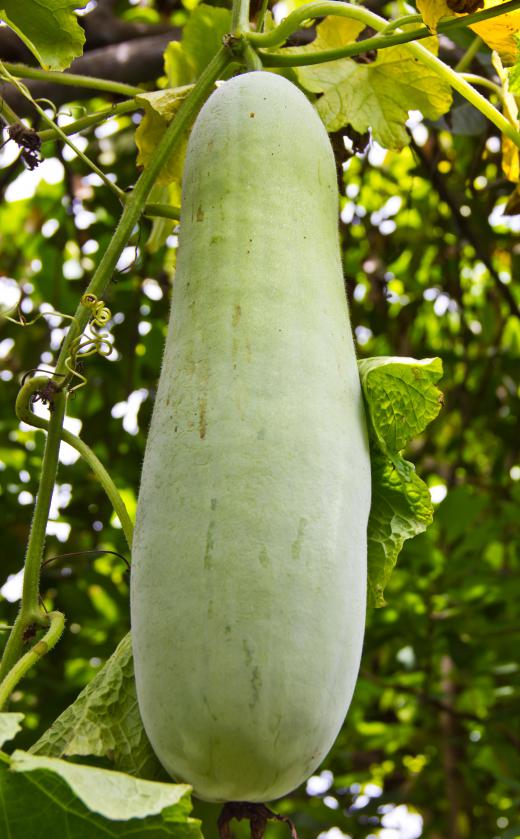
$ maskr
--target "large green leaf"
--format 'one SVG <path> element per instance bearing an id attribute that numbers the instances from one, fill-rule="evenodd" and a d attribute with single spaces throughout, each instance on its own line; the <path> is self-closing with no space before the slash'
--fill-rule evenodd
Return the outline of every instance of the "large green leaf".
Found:
<path id="1" fill-rule="evenodd" d="M 442 394 L 435 385 L 442 376 L 442 361 L 438 358 L 419 360 L 385 356 L 360 360 L 358 365 L 365 399 L 368 404 L 372 429 L 381 448 L 394 452 L 400 452 L 412 438 L 420 434 L 439 412 L 442 404 Z"/>
<path id="2" fill-rule="evenodd" d="M 380 51 L 373 63 L 363 64 L 348 58 L 295 68 L 299 82 L 308 91 L 324 94 L 317 100 L 317 109 L 328 131 L 336 131 L 349 124 L 360 134 L 371 128 L 374 139 L 388 149 L 399 149 L 410 143 L 405 124 L 410 110 L 419 110 L 427 118 L 436 119 L 449 110 L 452 101 L 451 88 L 437 73 L 422 63 L 404 46 L 394 46 Z M 317 38 L 310 44 L 300 48 L 288 48 L 279 52 L 306 53 L 331 49 L 354 41 L 362 26 L 354 21 L 339 22 L 336 17 L 327 17 L 317 28 Z"/>
<path id="3" fill-rule="evenodd" d="M 165 66 L 169 87 L 177 87 L 189 84 L 196 81 L 202 71 L 206 67 L 222 45 L 222 37 L 231 30 L 231 14 L 228 9 L 200 4 L 193 12 L 183 31 L 183 36 L 180 42 L 172 41 L 165 50 Z"/>
<path id="4" fill-rule="evenodd" d="M 77 698 L 30 749 L 33 754 L 53 757 L 82 756 L 108 757 L 115 768 L 137 777 L 154 779 L 163 776 L 164 772 L 153 752 L 142 726 L 136 699 L 131 642 L 131 635 L 127 634 L 95 678 L 87 685 Z"/>
<path id="5" fill-rule="evenodd" d="M 160 783 L 137 779 L 121 773 L 89 766 L 75 764 L 53 758 L 32 755 L 23 751 L 16 751 L 9 759 L 3 754 L 0 769 L 0 823 L 4 826 L 6 839 L 46 839 L 50 836 L 69 837 L 76 839 L 97 839 L 101 836 L 120 837 L 145 836 L 149 839 L 162 839 L 168 837 L 179 839 L 200 839 L 199 822 L 188 817 L 191 807 L 190 786 Z"/>
<path id="6" fill-rule="evenodd" d="M 372 449 L 371 454 L 372 489 L 372 501 L 367 532 L 368 552 L 368 605 L 378 607 L 385 605 L 384 589 L 393 570 L 405 540 L 412 538 L 425 530 L 433 519 L 433 507 L 427 486 L 416 474 L 412 464 L 400 458 L 395 464 L 379 451 Z"/>
<path id="7" fill-rule="evenodd" d="M 438 415 L 442 402 L 442 395 L 435 385 L 442 375 L 442 361 L 438 358 L 420 360 L 382 356 L 359 361 L 358 365 L 368 419 L 372 481 L 372 500 L 368 526 L 368 605 L 377 607 L 385 604 L 383 592 L 405 541 L 424 531 L 432 521 L 433 507 L 427 486 L 416 474 L 413 465 L 399 455 L 411 438 L 423 432 L 426 426 Z"/>
<path id="8" fill-rule="evenodd" d="M 74 10 L 86 6 L 87 0 L 23 0 L 0 0 L 0 19 L 5 21 L 20 37 L 45 69 L 62 70 L 68 67 L 76 57 L 82 54 L 85 39 L 84 30 L 79 24 Z"/>

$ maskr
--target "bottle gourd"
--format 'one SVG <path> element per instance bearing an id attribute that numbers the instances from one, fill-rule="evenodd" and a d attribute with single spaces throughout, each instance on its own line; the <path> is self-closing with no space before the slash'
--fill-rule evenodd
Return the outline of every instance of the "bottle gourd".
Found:
<path id="1" fill-rule="evenodd" d="M 242 75 L 220 85 L 202 108 L 191 133 L 185 167 L 177 270 L 166 346 L 144 461 L 137 511 L 131 590 L 131 613 L 137 694 L 144 727 L 158 758 L 173 778 L 193 785 L 195 795 L 206 800 L 264 802 L 286 795 L 312 773 L 331 748 L 347 712 L 357 677 L 364 629 L 366 593 L 366 533 L 370 502 L 370 465 L 361 392 L 344 287 L 338 235 L 338 197 L 334 159 L 326 131 L 308 99 L 285 78 L 261 71 Z"/>

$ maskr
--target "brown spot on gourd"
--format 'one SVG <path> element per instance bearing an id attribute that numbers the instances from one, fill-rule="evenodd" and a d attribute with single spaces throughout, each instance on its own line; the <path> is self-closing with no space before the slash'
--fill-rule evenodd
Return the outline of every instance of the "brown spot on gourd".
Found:
<path id="1" fill-rule="evenodd" d="M 212 568 L 213 562 L 214 536 L 215 522 L 213 519 L 208 526 L 206 538 L 206 543 L 204 557 L 204 568 L 208 570 Z"/>
<path id="2" fill-rule="evenodd" d="M 201 206 L 199 204 L 196 215 L 196 221 L 201 223 L 204 219 L 204 212 Z"/>
<path id="3" fill-rule="evenodd" d="M 260 563 L 264 568 L 269 566 L 270 562 L 269 557 L 267 551 L 267 549 L 263 546 L 259 554 L 259 559 Z"/>
<path id="4" fill-rule="evenodd" d="M 297 533 L 296 538 L 293 542 L 291 548 L 291 552 L 293 560 L 297 560 L 300 558 L 304 535 L 307 524 L 307 519 L 301 517 L 299 521 Z"/>
<path id="5" fill-rule="evenodd" d="M 204 439 L 206 434 L 206 408 L 207 404 L 205 398 L 201 398 L 199 401 L 199 435 L 200 439 Z"/>
<path id="6" fill-rule="evenodd" d="M 255 666 L 253 669 L 251 678 L 252 698 L 251 703 L 250 701 L 249 706 L 252 710 L 258 702 L 260 689 L 262 682 L 258 666 Z"/>
<path id="7" fill-rule="evenodd" d="M 249 116 L 250 118 L 254 118 L 255 117 L 255 113 L 254 112 L 250 112 Z"/>
<path id="8" fill-rule="evenodd" d="M 232 326 L 235 327 L 237 326 L 240 320 L 241 316 L 241 306 L 238 304 L 234 304 L 233 309 L 232 322 Z"/>

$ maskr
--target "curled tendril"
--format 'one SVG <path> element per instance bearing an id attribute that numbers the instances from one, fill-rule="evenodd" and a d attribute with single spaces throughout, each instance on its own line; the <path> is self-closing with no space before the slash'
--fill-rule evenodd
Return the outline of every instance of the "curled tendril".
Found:
<path id="1" fill-rule="evenodd" d="M 81 299 L 81 304 L 90 310 L 92 313 L 90 324 L 99 327 L 104 326 L 110 319 L 112 317 L 111 312 L 105 305 L 103 300 L 99 300 L 93 293 L 85 293 Z"/>
<path id="2" fill-rule="evenodd" d="M 91 311 L 91 317 L 88 324 L 92 335 L 81 334 L 72 342 L 71 351 L 64 364 L 71 375 L 79 379 L 79 383 L 69 389 L 69 394 L 73 393 L 86 384 L 87 380 L 78 369 L 78 364 L 86 357 L 96 354 L 106 357 L 110 355 L 113 349 L 113 339 L 109 332 L 98 332 L 112 317 L 110 309 L 92 293 L 85 293 L 81 299 L 81 304 Z"/>
<path id="3" fill-rule="evenodd" d="M 65 366 L 68 372 L 68 378 L 57 389 L 65 388 L 73 378 L 78 379 L 80 383 L 68 388 L 70 395 L 86 384 L 87 380 L 77 368 L 84 358 L 96 354 L 106 357 L 110 355 L 113 349 L 113 339 L 110 333 L 98 331 L 108 323 L 112 316 L 110 309 L 92 293 L 85 293 L 81 299 L 81 304 L 89 310 L 91 315 L 88 325 L 91 334 L 81 334 L 72 342 L 70 354 L 65 361 Z M 5 319 L 19 326 L 28 327 L 32 325 L 42 317 L 59 317 L 77 323 L 76 317 L 52 310 L 38 313 L 32 320 L 28 321 L 18 307 L 17 313 L 18 317 L 14 318 L 9 315 L 14 309 L 0 313 Z M 44 395 L 41 399 L 52 408 L 52 402 Z M 45 389 L 44 394 L 48 393 Z M 32 400 L 36 401 L 37 397 Z"/>

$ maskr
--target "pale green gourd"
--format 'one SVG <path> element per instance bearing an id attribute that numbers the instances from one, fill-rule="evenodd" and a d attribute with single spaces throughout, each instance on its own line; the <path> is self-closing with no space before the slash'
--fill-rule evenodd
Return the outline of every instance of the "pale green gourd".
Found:
<path id="1" fill-rule="evenodd" d="M 344 289 L 337 228 L 338 199 L 334 161 L 326 131 L 307 98 L 284 77 L 256 71 L 225 82 L 210 97 L 194 125 L 186 158 L 178 262 L 166 348 L 145 456 L 137 512 L 131 598 L 133 641 L 138 698 L 145 729 L 161 762 L 174 778 L 193 784 L 195 795 L 207 800 L 264 802 L 287 794 L 309 776 L 332 747 L 349 706 L 358 671 L 364 627 L 366 588 L 366 531 L 370 502 L 370 465 L 360 387 Z"/>

